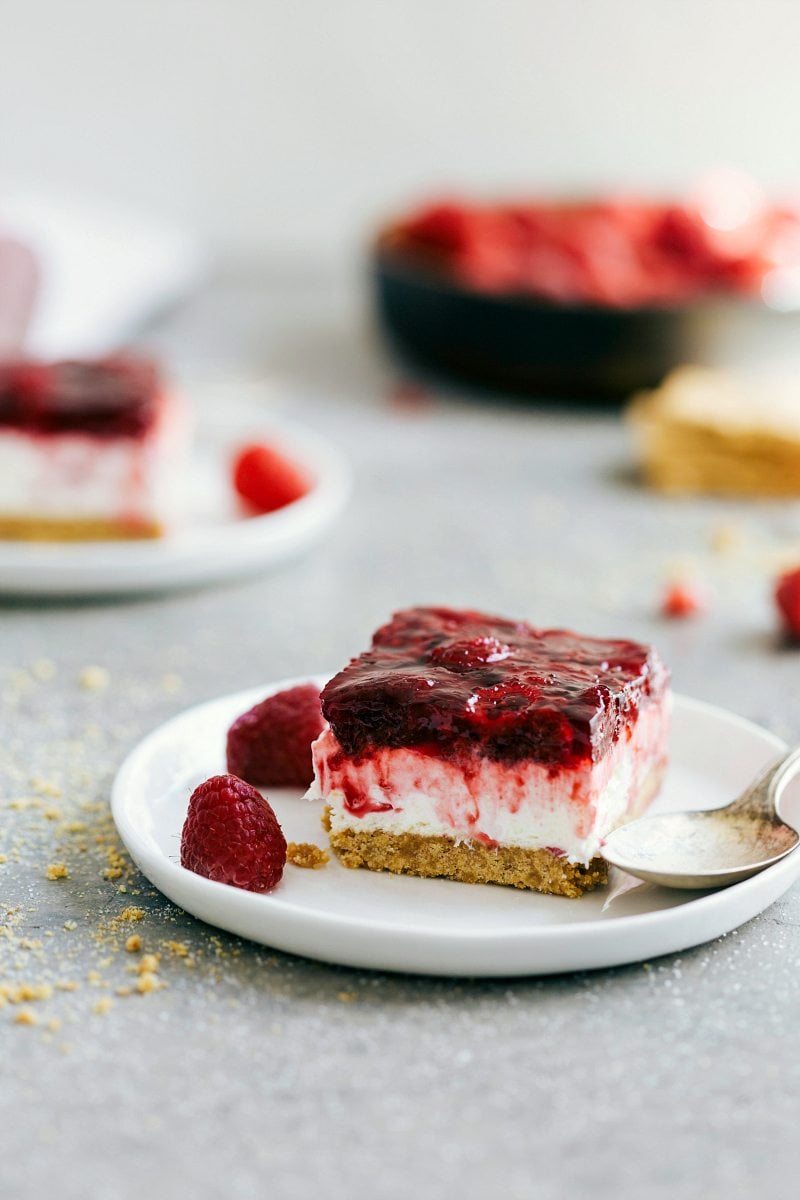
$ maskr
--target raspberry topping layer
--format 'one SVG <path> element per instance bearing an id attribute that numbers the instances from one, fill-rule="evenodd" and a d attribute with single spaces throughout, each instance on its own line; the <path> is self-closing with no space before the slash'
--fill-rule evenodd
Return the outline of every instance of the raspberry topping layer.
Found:
<path id="1" fill-rule="evenodd" d="M 47 364 L 31 362 L 13 362 L 0 365 L 0 428 L 12 428 L 33 434 L 48 434 L 75 432 L 97 437 L 136 437 L 144 434 L 155 420 L 160 384 L 155 366 L 147 360 L 125 356 L 114 356 L 102 360 L 64 361 Z"/>
<path id="2" fill-rule="evenodd" d="M 601 640 L 562 630 L 539 630 L 527 624 L 476 612 L 436 608 L 418 608 L 398 613 L 374 635 L 372 647 L 353 661 L 327 684 L 322 693 L 322 710 L 347 757 L 360 759 L 382 748 L 408 748 L 465 763 L 476 754 L 508 765 L 532 760 L 558 768 L 599 760 L 614 741 L 635 723 L 640 706 L 662 697 L 668 682 L 666 670 L 653 648 L 628 640 Z"/>
<path id="3" fill-rule="evenodd" d="M 532 295 L 557 303 L 626 307 L 681 304 L 711 293 L 757 295 L 771 270 L 784 266 L 789 256 L 794 267 L 800 215 L 794 207 L 743 202 L 749 215 L 734 229 L 720 224 L 699 203 L 610 198 L 593 202 L 565 204 L 538 202 L 487 204 L 453 199 L 427 205 L 384 231 L 382 248 L 444 274 L 459 284 L 484 293 Z"/>

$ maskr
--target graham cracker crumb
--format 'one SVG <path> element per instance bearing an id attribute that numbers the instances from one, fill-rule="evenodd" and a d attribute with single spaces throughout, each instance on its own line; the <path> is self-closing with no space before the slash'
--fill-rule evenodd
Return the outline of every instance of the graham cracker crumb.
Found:
<path id="1" fill-rule="evenodd" d="M 63 792 L 61 787 L 51 781 L 43 779 L 39 777 L 34 777 L 31 781 L 31 788 L 37 795 L 48 796 L 52 798 L 58 798 L 62 796 Z"/>
<path id="2" fill-rule="evenodd" d="M 159 968 L 160 956 L 155 954 L 145 954 L 135 968 L 139 975 L 143 975 L 149 973 L 155 974 Z"/>
<path id="3" fill-rule="evenodd" d="M 48 1030 L 52 1032 L 56 1032 L 61 1028 L 62 1022 L 59 1017 L 53 1017 L 48 1020 L 47 1025 Z"/>
<path id="4" fill-rule="evenodd" d="M 189 955 L 189 948 L 185 943 L 176 941 L 167 941 L 165 944 L 170 953 L 175 956 L 181 958 L 187 958 Z"/>
<path id="5" fill-rule="evenodd" d="M 137 934 L 131 934 L 125 942 L 125 950 L 130 953 L 135 953 L 141 950 L 142 946 L 142 942 L 141 937 Z"/>
<path id="6" fill-rule="evenodd" d="M 38 1017 L 34 1011 L 28 1008 L 23 1008 L 18 1011 L 14 1018 L 15 1023 L 21 1025 L 34 1025 L 38 1024 Z"/>
<path id="7" fill-rule="evenodd" d="M 45 818 L 50 821 L 56 821 L 61 819 L 61 811 L 57 808 L 53 806 L 49 806 L 44 809 L 43 814 Z"/>
<path id="8" fill-rule="evenodd" d="M 337 994 L 337 1000 L 342 1003 L 349 1003 L 355 1001 L 357 998 L 357 994 L 352 992 L 342 991 Z"/>
<path id="9" fill-rule="evenodd" d="M 104 1015 L 108 1013 L 113 1006 L 113 1000 L 108 996 L 103 996 L 96 1001 L 92 1010 L 96 1015 Z"/>
<path id="10" fill-rule="evenodd" d="M 67 866 L 62 862 L 58 862 L 49 864 L 46 869 L 46 878 L 51 881 L 69 878 L 69 872 Z"/>
<path id="11" fill-rule="evenodd" d="M 77 922 L 71 919 L 64 922 L 63 925 L 64 930 L 69 931 L 74 931 L 77 927 Z"/>
<path id="12" fill-rule="evenodd" d="M 144 917 L 145 913 L 142 908 L 134 906 L 127 906 L 118 916 L 117 920 L 121 922 L 136 922 L 141 921 Z"/>
<path id="13" fill-rule="evenodd" d="M 31 667 L 31 674 L 40 682 L 48 682 L 54 678 L 56 674 L 56 665 L 49 659 L 42 658 L 35 661 Z"/>
<path id="14" fill-rule="evenodd" d="M 3 864 L 7 862 L 7 858 L 5 854 L 0 854 L 0 864 Z"/>
<path id="15" fill-rule="evenodd" d="M 110 681 L 110 676 L 108 671 L 102 667 L 94 665 L 84 667 L 81 671 L 79 677 L 79 684 L 82 689 L 92 691 L 102 690 L 106 688 Z"/>
<path id="16" fill-rule="evenodd" d="M 138 978 L 135 985 L 136 991 L 142 994 L 146 994 L 164 987 L 165 985 L 154 972 L 144 972 Z"/>
<path id="17" fill-rule="evenodd" d="M 287 846 L 287 862 L 301 868 L 316 869 L 320 868 L 329 862 L 329 853 L 313 843 L 297 843 L 289 842 Z"/>
<path id="18" fill-rule="evenodd" d="M 18 985 L 0 984 L 0 1008 L 7 1003 L 15 1004 L 48 999 L 52 996 L 52 986 L 48 984 L 35 984 L 26 983 Z"/>

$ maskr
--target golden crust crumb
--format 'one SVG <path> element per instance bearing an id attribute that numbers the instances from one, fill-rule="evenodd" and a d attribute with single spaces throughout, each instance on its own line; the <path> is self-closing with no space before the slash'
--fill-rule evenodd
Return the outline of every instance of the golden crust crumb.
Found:
<path id="1" fill-rule="evenodd" d="M 142 942 L 141 937 L 137 934 L 132 934 L 127 939 L 125 943 L 125 950 L 130 953 L 136 953 L 142 949 Z"/>
<path id="2" fill-rule="evenodd" d="M 94 1003 L 92 1011 L 97 1015 L 104 1015 L 108 1013 L 113 1006 L 113 1000 L 108 996 L 101 997 Z"/>
<path id="3" fill-rule="evenodd" d="M 107 687 L 110 681 L 110 677 L 108 672 L 105 668 L 98 666 L 86 666 L 81 671 L 79 677 L 79 683 L 81 688 L 85 690 L 94 691 L 101 690 Z"/>
<path id="4" fill-rule="evenodd" d="M 38 1016 L 34 1011 L 28 1008 L 23 1008 L 16 1013 L 14 1019 L 15 1023 L 21 1025 L 34 1025 L 38 1024 Z"/>
<path id="5" fill-rule="evenodd" d="M 145 913 L 143 909 L 135 906 L 128 906 L 120 913 L 116 920 L 122 922 L 136 922 L 141 921 L 144 917 Z"/>
<path id="6" fill-rule="evenodd" d="M 50 863 L 46 868 L 46 878 L 51 881 L 55 881 L 69 877 L 69 872 L 67 866 L 62 862 Z"/>
<path id="7" fill-rule="evenodd" d="M 313 843 L 297 843 L 289 842 L 287 846 L 287 862 L 301 868 L 318 869 L 329 862 L 329 853 Z"/>
<path id="8" fill-rule="evenodd" d="M 136 981 L 135 987 L 136 991 L 141 994 L 146 994 L 159 989 L 165 986 L 164 984 L 154 972 L 143 972 Z"/>

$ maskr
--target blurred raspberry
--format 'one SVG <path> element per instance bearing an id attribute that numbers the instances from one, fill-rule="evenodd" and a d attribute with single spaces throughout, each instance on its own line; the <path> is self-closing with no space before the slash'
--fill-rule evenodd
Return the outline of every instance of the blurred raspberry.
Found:
<path id="1" fill-rule="evenodd" d="M 672 618 L 687 618 L 701 613 L 707 606 L 707 596 L 695 585 L 688 582 L 674 582 L 669 585 L 663 597 L 661 607 L 662 615 Z"/>
<path id="2" fill-rule="evenodd" d="M 796 568 L 785 573 L 778 579 L 775 590 L 775 600 L 784 629 L 789 636 L 796 639 L 800 639 L 800 568 Z"/>
<path id="3" fill-rule="evenodd" d="M 238 495 L 258 512 L 265 513 L 277 510 L 301 498 L 310 491 L 313 481 L 303 468 L 285 456 L 274 447 L 264 443 L 244 446 L 236 456 L 233 467 L 233 482 Z"/>

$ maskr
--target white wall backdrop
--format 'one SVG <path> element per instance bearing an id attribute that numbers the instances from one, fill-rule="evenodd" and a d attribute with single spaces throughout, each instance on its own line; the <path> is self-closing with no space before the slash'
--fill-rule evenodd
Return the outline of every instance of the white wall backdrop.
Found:
<path id="1" fill-rule="evenodd" d="M 256 253 L 302 243 L 315 247 L 349 245 L 376 214 L 404 199 L 450 185 L 487 189 L 590 186 L 635 181 L 648 185 L 679 185 L 715 162 L 740 165 L 776 188 L 800 181 L 800 4 L 793 0 L 0 0 L 0 179 L 107 195 L 187 223 L 233 252 Z"/>

